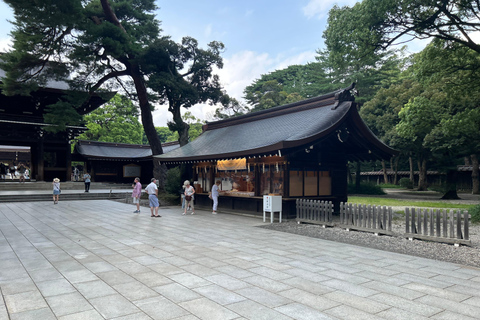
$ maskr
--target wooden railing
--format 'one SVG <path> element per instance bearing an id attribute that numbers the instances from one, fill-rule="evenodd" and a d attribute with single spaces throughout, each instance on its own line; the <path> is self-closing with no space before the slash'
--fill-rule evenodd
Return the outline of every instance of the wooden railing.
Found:
<path id="1" fill-rule="evenodd" d="M 296 210 L 297 216 L 296 220 L 299 224 L 303 222 L 323 225 L 324 227 L 329 226 L 333 226 L 332 216 L 333 210 L 333 205 L 331 201 L 310 200 L 306 199 L 296 199 Z"/>
<path id="2" fill-rule="evenodd" d="M 392 235 L 392 209 L 391 207 L 368 205 L 346 203 L 340 202 L 340 226 L 348 230 L 356 230 L 370 232 L 377 234 L 381 234 Z"/>
<path id="3" fill-rule="evenodd" d="M 439 242 L 453 244 L 457 246 L 461 244 L 467 245 L 471 245 L 471 241 L 469 238 L 469 216 L 468 211 L 455 210 L 446 210 L 405 208 L 405 224 L 406 226 L 405 237 L 411 240 L 415 239 L 419 239 Z"/>

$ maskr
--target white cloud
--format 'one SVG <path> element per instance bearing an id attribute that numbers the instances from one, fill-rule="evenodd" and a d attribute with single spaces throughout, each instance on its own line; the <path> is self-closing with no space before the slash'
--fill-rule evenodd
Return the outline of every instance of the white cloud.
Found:
<path id="1" fill-rule="evenodd" d="M 359 0 L 310 0 L 306 6 L 302 8 L 304 15 L 310 18 L 317 17 L 320 19 L 325 18 L 328 14 L 329 10 L 336 4 L 339 6 L 343 6 L 347 5 L 352 6 Z"/>
<path id="2" fill-rule="evenodd" d="M 9 36 L 9 38 L 4 38 L 0 39 L 0 52 L 5 52 L 11 49 L 12 44 L 12 40 Z"/>

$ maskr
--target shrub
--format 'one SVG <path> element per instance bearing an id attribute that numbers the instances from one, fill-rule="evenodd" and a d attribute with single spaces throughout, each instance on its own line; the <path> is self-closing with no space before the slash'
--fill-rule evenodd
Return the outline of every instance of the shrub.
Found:
<path id="1" fill-rule="evenodd" d="M 380 186 L 373 184 L 360 183 L 359 190 L 356 190 L 355 183 L 350 183 L 352 184 L 348 184 L 348 194 L 359 194 L 378 195 L 382 195 L 386 194 Z"/>
<path id="2" fill-rule="evenodd" d="M 409 189 L 413 189 L 413 181 L 408 178 L 401 178 L 399 181 L 399 185 L 404 188 Z"/>
<path id="3" fill-rule="evenodd" d="M 475 223 L 480 223 L 480 205 L 477 205 L 469 209 L 469 213 L 471 216 L 471 222 L 477 224 Z"/>
<path id="4" fill-rule="evenodd" d="M 179 167 L 176 167 L 168 170 L 166 179 L 165 184 L 165 191 L 171 194 L 179 196 L 179 191 L 182 185 L 181 176 L 181 172 Z"/>

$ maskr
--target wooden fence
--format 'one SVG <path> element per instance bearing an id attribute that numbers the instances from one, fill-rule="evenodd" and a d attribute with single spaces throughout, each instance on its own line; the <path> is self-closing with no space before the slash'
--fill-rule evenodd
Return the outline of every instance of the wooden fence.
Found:
<path id="1" fill-rule="evenodd" d="M 468 211 L 457 210 L 455 211 L 450 209 L 448 213 L 445 209 L 440 210 L 434 209 L 425 209 L 405 208 L 406 229 L 405 233 L 405 237 L 411 240 L 415 239 L 419 239 L 439 242 L 453 244 L 457 246 L 461 244 L 467 245 L 471 245 L 471 240 L 469 240 L 469 216 Z"/>
<path id="2" fill-rule="evenodd" d="M 329 226 L 334 226 L 332 219 L 333 205 L 331 201 L 310 200 L 304 199 L 296 199 L 296 212 L 297 216 L 296 220 L 299 224 L 303 222 L 323 225 L 324 227 Z"/>
<path id="3" fill-rule="evenodd" d="M 356 230 L 376 233 L 376 235 L 381 234 L 392 235 L 392 217 L 393 215 L 391 207 L 368 205 L 346 203 L 340 202 L 340 226 L 348 230 Z"/>

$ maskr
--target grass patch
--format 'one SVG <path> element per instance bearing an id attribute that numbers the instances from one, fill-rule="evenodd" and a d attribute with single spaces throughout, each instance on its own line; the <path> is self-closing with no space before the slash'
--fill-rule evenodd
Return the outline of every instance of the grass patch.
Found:
<path id="1" fill-rule="evenodd" d="M 420 201 L 404 200 L 383 198 L 371 197 L 348 196 L 348 202 L 352 203 L 372 205 L 389 206 L 395 206 L 418 207 L 438 208 L 449 209 L 471 209 L 476 205 L 460 204 L 456 204 L 441 202 Z"/>

